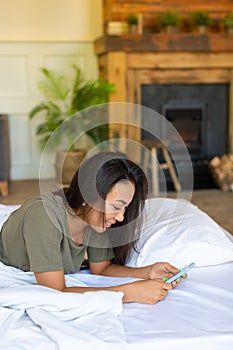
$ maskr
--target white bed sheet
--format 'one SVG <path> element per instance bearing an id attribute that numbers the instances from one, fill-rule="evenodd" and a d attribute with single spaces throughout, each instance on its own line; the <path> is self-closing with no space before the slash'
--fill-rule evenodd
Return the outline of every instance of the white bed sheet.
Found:
<path id="1" fill-rule="evenodd" d="M 135 303 L 125 304 L 120 318 L 125 330 L 127 343 L 126 350 L 182 350 L 186 349 L 191 350 L 233 350 L 233 262 L 214 266 L 202 267 L 192 269 L 189 273 L 188 279 L 184 281 L 176 288 L 169 292 L 168 296 L 165 300 L 154 305 L 144 305 Z M 88 285 L 99 285 L 103 286 L 123 283 L 131 279 L 126 279 L 87 275 L 83 275 L 81 279 Z"/>
<path id="2" fill-rule="evenodd" d="M 153 306 L 137 305 L 126 305 L 121 317 L 125 330 L 127 338 L 127 349 L 134 350 L 142 349 L 177 350 L 185 349 L 194 350 L 233 350 L 233 281 L 232 277 L 233 263 L 226 264 L 202 268 L 197 268 L 191 271 L 189 278 L 175 289 L 171 291 L 165 301 Z"/>

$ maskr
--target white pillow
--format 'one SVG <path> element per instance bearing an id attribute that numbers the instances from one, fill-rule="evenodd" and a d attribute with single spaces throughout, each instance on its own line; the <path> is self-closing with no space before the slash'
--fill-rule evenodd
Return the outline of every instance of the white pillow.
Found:
<path id="1" fill-rule="evenodd" d="M 127 262 L 128 266 L 140 267 L 160 261 L 167 261 L 180 268 L 194 261 L 197 267 L 202 266 L 214 265 L 223 263 L 233 261 L 233 237 L 216 223 L 209 216 L 187 201 L 181 200 L 158 198 L 146 200 L 145 211 L 146 218 L 142 228 L 142 235 L 137 244 L 137 249 L 139 253 L 133 252 Z"/>
<path id="2" fill-rule="evenodd" d="M 145 221 L 142 226 L 142 234 L 137 244 L 137 254 L 134 250 L 127 262 L 127 266 L 133 266 L 137 267 L 144 266 L 151 264 L 157 261 L 167 261 L 178 267 L 182 267 L 194 261 L 197 267 L 202 266 L 214 265 L 223 263 L 233 261 L 233 236 L 223 229 L 206 214 L 187 201 L 181 200 L 158 198 L 146 200 L 145 211 Z M 0 229 L 12 211 L 16 210 L 20 206 L 6 206 L 0 204 Z"/>
<path id="3" fill-rule="evenodd" d="M 11 213 L 12 212 L 18 208 L 19 206 L 20 205 L 16 205 L 8 206 L 0 204 L 0 231 L 1 229 L 3 224 L 7 219 Z"/>

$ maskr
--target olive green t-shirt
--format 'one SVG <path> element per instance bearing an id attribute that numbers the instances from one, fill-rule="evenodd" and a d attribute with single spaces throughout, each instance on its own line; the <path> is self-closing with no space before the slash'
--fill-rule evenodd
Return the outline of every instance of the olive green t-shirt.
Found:
<path id="1" fill-rule="evenodd" d="M 86 250 L 87 252 L 89 261 L 94 262 L 99 262 L 112 259 L 114 255 L 112 248 L 101 248 L 89 247 L 84 244 L 79 246 L 75 245 L 70 237 L 65 207 L 61 197 L 52 193 L 48 193 L 41 196 L 36 196 L 26 201 L 20 208 L 13 212 L 4 224 L 0 233 L 0 259 L 3 263 L 20 269 L 25 271 L 42 272 L 64 270 L 65 274 L 77 272 L 83 261 Z"/>

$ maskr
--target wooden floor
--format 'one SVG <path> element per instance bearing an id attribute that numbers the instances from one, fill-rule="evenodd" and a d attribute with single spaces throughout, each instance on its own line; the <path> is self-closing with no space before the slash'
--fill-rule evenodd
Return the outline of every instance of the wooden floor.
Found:
<path id="1" fill-rule="evenodd" d="M 202 190 L 194 191 L 192 194 L 191 202 L 196 205 L 205 212 L 224 228 L 233 234 L 233 192 L 224 192 L 215 188 L 210 190 Z M 12 205 L 17 204 L 21 204 L 25 200 L 31 196 L 39 193 L 39 185 L 38 181 L 32 180 L 25 181 L 15 181 L 9 183 L 9 192 L 8 196 L 0 196 L 0 204 Z M 174 197 L 177 195 L 174 193 L 168 193 L 167 197 Z M 47 181 L 46 185 L 49 189 L 52 182 Z"/>
<path id="2" fill-rule="evenodd" d="M 214 190 L 206 190 L 194 191 L 192 197 L 191 202 L 196 205 L 205 212 L 211 217 L 219 224 L 231 233 L 233 234 L 233 192 L 224 192 L 215 188 Z"/>

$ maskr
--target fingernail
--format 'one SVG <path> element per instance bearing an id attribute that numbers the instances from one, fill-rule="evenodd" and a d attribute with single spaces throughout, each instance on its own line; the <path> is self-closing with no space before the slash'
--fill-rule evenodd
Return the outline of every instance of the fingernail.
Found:
<path id="1" fill-rule="evenodd" d="M 175 280 L 177 281 L 175 282 L 179 283 L 181 279 L 179 278 Z"/>
<path id="2" fill-rule="evenodd" d="M 168 278 L 162 278 L 163 282 L 164 281 L 168 280 Z"/>
<path id="3" fill-rule="evenodd" d="M 182 277 L 186 277 L 187 276 L 186 273 L 182 275 Z"/>

